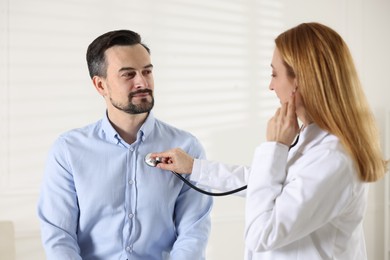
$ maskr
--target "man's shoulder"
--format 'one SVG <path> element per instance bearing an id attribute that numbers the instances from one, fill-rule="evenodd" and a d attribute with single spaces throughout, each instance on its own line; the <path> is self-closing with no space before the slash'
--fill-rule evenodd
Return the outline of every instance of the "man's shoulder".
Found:
<path id="1" fill-rule="evenodd" d="M 60 134 L 58 139 L 66 139 L 83 138 L 88 138 L 101 128 L 101 121 L 103 120 L 98 120 L 98 121 L 77 128 L 73 128 L 64 132 Z"/>
<path id="2" fill-rule="evenodd" d="M 151 140 L 160 140 L 161 149 L 165 150 L 177 147 L 179 147 L 194 157 L 199 158 L 204 158 L 205 154 L 204 149 L 199 139 L 194 135 L 188 131 L 172 125 L 168 123 L 156 119 L 154 128 L 153 132 L 153 136 Z"/>
<path id="3" fill-rule="evenodd" d="M 180 135 L 189 137 L 193 138 L 197 139 L 196 138 L 193 134 L 188 131 L 178 127 L 172 125 L 166 122 L 156 119 L 155 122 L 156 129 L 160 130 L 163 133 L 167 134 Z"/>

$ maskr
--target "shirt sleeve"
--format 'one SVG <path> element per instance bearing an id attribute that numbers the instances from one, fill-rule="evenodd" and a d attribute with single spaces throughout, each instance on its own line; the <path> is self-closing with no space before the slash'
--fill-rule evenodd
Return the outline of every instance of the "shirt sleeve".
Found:
<path id="1" fill-rule="evenodd" d="M 289 166 L 288 174 L 295 175 L 287 180 L 287 169 L 288 147 L 278 143 L 268 142 L 257 147 L 253 160 L 249 181 L 246 205 L 246 228 L 245 239 L 247 248 L 252 251 L 259 252 L 276 249 L 291 243 L 311 233 L 332 220 L 345 208 L 352 191 L 352 176 L 355 172 L 350 158 L 340 151 L 328 149 L 313 151 L 298 163 Z"/>
<path id="2" fill-rule="evenodd" d="M 184 185 L 177 199 L 175 207 L 175 217 L 174 215 L 177 237 L 171 252 L 171 260 L 179 260 L 186 259 L 201 260 L 205 259 L 205 253 L 211 226 L 210 214 L 213 202 L 212 197 L 202 194 L 192 189 L 186 185 Z M 195 158 L 205 158 L 205 153 L 203 148 L 199 142 L 196 139 L 195 142 L 187 152 Z"/>
<path id="3" fill-rule="evenodd" d="M 249 177 L 250 168 L 246 166 L 232 165 L 201 159 L 195 159 L 190 179 L 196 182 L 198 186 L 206 187 L 211 189 L 215 189 L 221 191 L 226 191 L 234 190 L 246 185 Z M 247 195 L 245 190 L 240 192 L 235 194 L 236 195 L 243 196 Z"/>
<path id="4" fill-rule="evenodd" d="M 66 149 L 61 139 L 58 139 L 49 152 L 43 179 L 38 205 L 38 216 L 40 220 L 42 241 L 46 253 L 47 259 L 66 260 L 81 260 L 79 247 L 77 243 L 77 237 L 76 232 L 79 212 L 77 206 L 77 198 L 72 174 L 66 158 Z"/>

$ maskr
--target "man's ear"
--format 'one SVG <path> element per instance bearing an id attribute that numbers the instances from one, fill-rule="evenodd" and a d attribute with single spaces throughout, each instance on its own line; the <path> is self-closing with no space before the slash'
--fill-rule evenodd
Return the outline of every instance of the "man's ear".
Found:
<path id="1" fill-rule="evenodd" d="M 99 93 L 100 95 L 104 97 L 106 92 L 105 85 L 102 78 L 99 76 L 94 76 L 92 79 L 93 84 L 96 89 Z"/>

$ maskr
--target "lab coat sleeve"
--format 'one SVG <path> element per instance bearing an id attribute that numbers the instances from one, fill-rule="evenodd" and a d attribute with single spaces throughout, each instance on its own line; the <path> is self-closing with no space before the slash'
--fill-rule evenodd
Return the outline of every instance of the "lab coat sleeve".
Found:
<path id="1" fill-rule="evenodd" d="M 228 191 L 236 189 L 246 185 L 249 177 L 250 168 L 246 166 L 232 165 L 211 161 L 205 160 L 195 159 L 190 179 L 198 184 L 196 186 L 204 187 L 221 191 Z M 245 196 L 246 192 L 245 190 L 235 194 L 241 196 Z"/>
<path id="2" fill-rule="evenodd" d="M 352 176 L 355 172 L 350 158 L 338 150 L 326 149 L 312 151 L 295 166 L 294 170 L 288 171 L 288 174 L 294 174 L 293 178 L 286 183 L 287 169 L 288 147 L 278 143 L 267 142 L 257 148 L 254 155 L 247 193 L 246 210 L 246 226 L 245 239 L 247 248 L 252 251 L 259 252 L 273 250 L 291 243 L 309 234 L 329 222 L 345 208 L 352 191 Z"/>
<path id="3" fill-rule="evenodd" d="M 206 249 L 208 238 L 210 233 L 211 225 L 210 214 L 212 207 L 213 200 L 212 197 L 199 193 L 186 185 L 183 185 L 183 187 L 176 202 L 174 215 L 177 237 L 170 254 L 170 260 L 179 260 L 186 259 L 203 260 L 205 259 Z M 205 158 L 205 153 L 203 148 L 199 142 L 195 141 L 188 153 L 195 158 Z"/>

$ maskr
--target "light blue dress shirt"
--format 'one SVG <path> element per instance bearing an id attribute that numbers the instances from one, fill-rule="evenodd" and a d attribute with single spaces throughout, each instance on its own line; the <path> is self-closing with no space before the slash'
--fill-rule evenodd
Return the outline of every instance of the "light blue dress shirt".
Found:
<path id="1" fill-rule="evenodd" d="M 63 260 L 81 259 L 85 260 L 98 259 L 160 260 L 164 259 L 191 260 L 205 259 L 205 250 L 210 230 L 210 213 L 212 205 L 212 199 L 191 189 L 170 172 L 151 167 L 144 163 L 144 156 L 150 152 L 157 152 L 176 147 L 180 147 L 196 158 L 205 158 L 204 150 L 196 138 L 191 134 L 168 125 L 158 120 L 150 113 L 147 119 L 138 132 L 136 141 L 132 144 L 127 144 L 114 129 L 106 116 L 102 120 L 82 128 L 69 131 L 58 138 L 49 153 L 38 205 L 38 215 L 40 219 L 43 244 L 48 259 Z"/>

